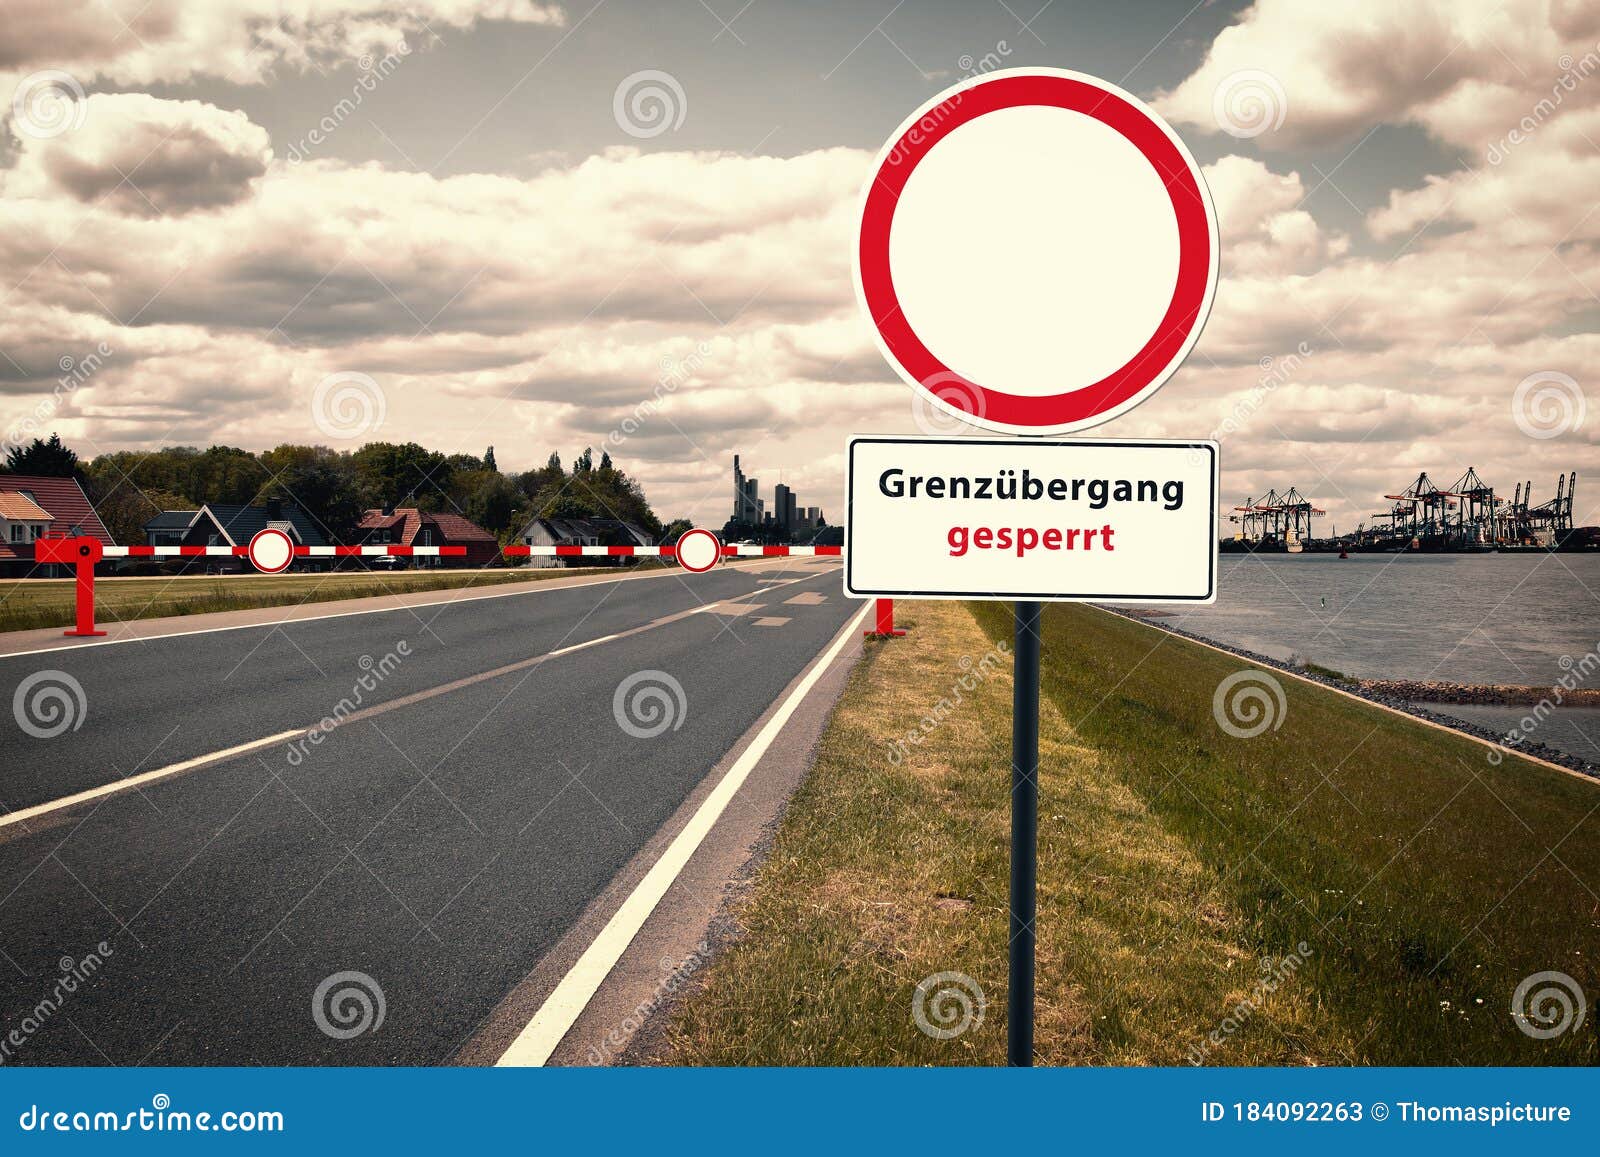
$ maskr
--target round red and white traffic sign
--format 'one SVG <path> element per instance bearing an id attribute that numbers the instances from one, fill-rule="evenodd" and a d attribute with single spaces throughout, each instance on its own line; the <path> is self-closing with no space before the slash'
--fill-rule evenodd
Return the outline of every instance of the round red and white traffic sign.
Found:
<path id="1" fill-rule="evenodd" d="M 676 556 L 679 563 L 684 569 L 696 573 L 703 573 L 715 567 L 722 557 L 722 543 L 714 532 L 701 528 L 693 528 L 681 534 L 676 547 Z"/>
<path id="2" fill-rule="evenodd" d="M 288 569 L 294 558 L 293 542 L 284 531 L 274 528 L 267 528 L 255 533 L 248 545 L 248 559 L 257 570 L 266 573 L 280 573 Z"/>
<path id="3" fill-rule="evenodd" d="M 906 119 L 878 156 L 863 195 L 855 268 L 857 294 L 885 356 L 903 379 L 944 410 L 970 423 L 1008 433 L 1059 433 L 1093 426 L 1126 412 L 1151 395 L 1181 364 L 1199 336 L 1214 297 L 1219 267 L 1218 222 L 1199 166 L 1173 130 L 1138 98 L 1102 80 L 1067 70 L 1019 69 L 993 72 L 949 88 Z"/>

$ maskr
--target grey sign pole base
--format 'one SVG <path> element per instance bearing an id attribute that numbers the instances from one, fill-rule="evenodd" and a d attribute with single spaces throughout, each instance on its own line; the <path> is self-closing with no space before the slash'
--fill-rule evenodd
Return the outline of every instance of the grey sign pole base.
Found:
<path id="1" fill-rule="evenodd" d="M 1007 1059 L 1010 1066 L 1032 1066 L 1034 1036 L 1037 849 L 1039 696 L 1040 692 L 1040 602 L 1016 602 L 1014 612 L 1014 703 L 1013 708 L 1008 1013 Z"/>

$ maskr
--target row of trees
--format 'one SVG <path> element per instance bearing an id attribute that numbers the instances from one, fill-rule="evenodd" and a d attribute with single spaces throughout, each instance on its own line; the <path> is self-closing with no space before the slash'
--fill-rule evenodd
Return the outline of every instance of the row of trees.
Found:
<path id="1" fill-rule="evenodd" d="M 259 454 L 231 446 L 174 447 L 151 452 L 121 451 L 83 460 L 55 434 L 9 450 L 3 470 L 14 473 L 78 477 L 116 542 L 142 542 L 144 523 L 163 509 L 193 509 L 208 503 L 259 503 L 274 497 L 297 503 L 320 522 L 332 542 L 356 541 L 356 526 L 364 509 L 413 505 L 426 511 L 461 513 L 504 541 L 534 517 L 618 517 L 634 523 L 659 539 L 689 526 L 684 519 L 665 527 L 651 508 L 638 481 L 617 467 L 605 452 L 596 464 L 589 448 L 576 457 L 569 471 L 554 452 L 541 468 L 519 473 L 501 473 L 491 445 L 482 456 L 440 453 L 415 443 L 373 442 L 349 452 L 320 446 L 284 444 Z"/>

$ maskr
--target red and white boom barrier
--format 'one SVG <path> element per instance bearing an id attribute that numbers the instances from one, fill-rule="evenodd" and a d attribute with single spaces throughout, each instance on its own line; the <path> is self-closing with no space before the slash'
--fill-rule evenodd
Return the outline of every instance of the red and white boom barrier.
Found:
<path id="1" fill-rule="evenodd" d="M 649 546 L 581 546 L 573 545 L 537 546 L 511 544 L 503 547 L 501 553 L 507 557 L 651 557 L 674 558 L 679 554 L 676 545 Z M 842 546 L 789 546 L 727 545 L 720 548 L 722 558 L 745 557 L 777 557 L 842 556 Z"/>
<path id="2" fill-rule="evenodd" d="M 292 548 L 293 557 L 367 557 L 380 556 L 403 557 L 462 557 L 467 552 L 464 546 L 304 546 L 297 545 Z M 104 558 L 233 557 L 252 558 L 249 546 L 133 546 L 106 546 L 102 548 Z"/>
<path id="3" fill-rule="evenodd" d="M 394 557 L 465 557 L 465 546 L 407 546 L 403 545 L 299 546 L 283 531 L 270 527 L 257 533 L 246 546 L 107 546 L 90 537 L 44 536 L 35 541 L 35 563 L 73 565 L 76 579 L 76 623 L 67 636 L 101 636 L 107 632 L 96 629 L 94 611 L 94 565 L 106 558 L 245 558 L 260 573 L 272 574 L 286 571 L 297 558 Z M 712 531 L 696 528 L 685 532 L 676 544 L 656 546 L 507 545 L 500 552 L 506 558 L 549 557 L 651 557 L 672 559 L 692 573 L 708 572 L 724 559 L 743 557 L 837 557 L 843 554 L 842 546 L 788 546 L 724 545 Z M 886 635 L 905 634 L 893 629 L 892 600 L 878 600 L 877 631 L 868 634 Z"/>

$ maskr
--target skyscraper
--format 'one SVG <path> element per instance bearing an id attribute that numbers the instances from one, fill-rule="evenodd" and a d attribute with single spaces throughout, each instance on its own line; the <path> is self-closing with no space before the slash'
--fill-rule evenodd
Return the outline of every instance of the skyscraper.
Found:
<path id="1" fill-rule="evenodd" d="M 793 492 L 787 485 L 780 483 L 774 487 L 774 519 L 780 529 L 786 532 L 791 532 L 796 529 L 796 500 Z"/>
<path id="2" fill-rule="evenodd" d="M 758 479 L 745 477 L 741 469 L 739 456 L 735 454 L 733 463 L 734 483 L 734 501 L 732 519 L 757 526 L 762 523 L 764 515 L 764 506 L 758 495 Z"/>

